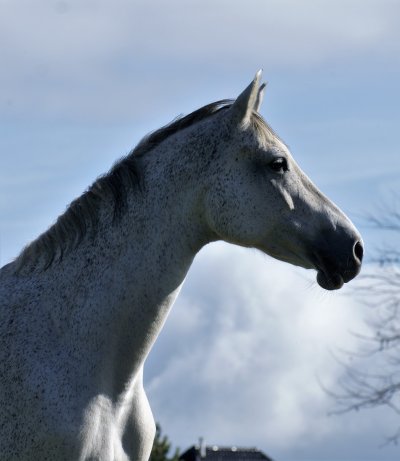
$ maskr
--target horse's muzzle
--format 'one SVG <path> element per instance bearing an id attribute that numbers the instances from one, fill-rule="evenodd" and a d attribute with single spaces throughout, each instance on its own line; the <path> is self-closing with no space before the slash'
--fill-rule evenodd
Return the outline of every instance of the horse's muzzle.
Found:
<path id="1" fill-rule="evenodd" d="M 352 238 L 348 236 L 343 237 L 333 244 L 328 245 L 328 241 L 324 240 L 321 251 L 314 255 L 314 263 L 317 270 L 317 281 L 320 286 L 327 290 L 333 290 L 340 289 L 343 285 L 351 280 L 360 273 L 364 250 L 361 238 L 357 235 Z"/>

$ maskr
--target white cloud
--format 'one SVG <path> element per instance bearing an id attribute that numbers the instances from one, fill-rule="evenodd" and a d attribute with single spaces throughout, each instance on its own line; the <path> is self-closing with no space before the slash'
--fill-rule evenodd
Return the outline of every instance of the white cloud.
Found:
<path id="1" fill-rule="evenodd" d="M 253 445 L 262 445 L 273 452 L 282 452 L 304 446 L 306 440 L 310 443 L 328 442 L 346 431 L 356 437 L 366 430 L 371 430 L 370 424 L 360 423 L 349 432 L 349 421 L 326 417 L 334 404 L 319 385 L 319 378 L 327 387 L 334 388 L 338 378 L 343 371 L 330 354 L 332 350 L 356 348 L 356 341 L 349 331 L 364 331 L 362 308 L 344 294 L 322 292 L 303 272 L 250 251 L 221 244 L 214 244 L 200 253 L 162 334 L 152 353 L 146 370 L 147 388 L 155 416 L 175 442 L 185 446 L 197 440 L 197 436 L 202 435 L 211 443 Z M 375 437 L 376 444 L 380 443 L 379 437 Z"/>
<path id="2" fill-rule="evenodd" d="M 361 56 L 370 56 L 377 52 L 381 56 L 391 56 L 399 40 L 399 33 L 395 19 L 399 6 L 391 1 L 338 1 L 316 2 L 309 0 L 300 2 L 252 0 L 248 2 L 197 0 L 189 3 L 181 0 L 138 2 L 119 0 L 113 2 L 85 0 L 39 1 L 21 0 L 17 2 L 6 1 L 0 2 L 0 47 L 2 59 L 2 71 L 0 77 L 0 102 L 13 113 L 34 113 L 38 116 L 62 115 L 83 118 L 89 115 L 108 119 L 122 113 L 129 114 L 134 106 L 151 113 L 163 102 L 167 103 L 181 91 L 181 102 L 188 99 L 194 86 L 200 88 L 208 81 L 223 81 L 227 93 L 221 96 L 221 86 L 215 88 L 216 97 L 233 96 L 236 90 L 235 79 L 249 78 L 249 73 L 264 65 L 268 74 L 279 69 L 289 72 L 305 69 L 309 71 L 338 59 L 351 62 Z M 233 77 L 226 82 L 228 72 Z"/>
<path id="3" fill-rule="evenodd" d="M 90 55 L 94 59 L 126 51 L 134 51 L 142 57 L 148 56 L 169 59 L 187 59 L 210 58 L 210 53 L 217 56 L 261 53 L 262 49 L 275 60 L 286 61 L 284 54 L 299 60 L 320 59 L 328 54 L 337 53 L 338 47 L 350 50 L 358 47 L 367 49 L 396 31 L 394 13 L 400 9 L 395 2 L 389 1 L 360 0 L 315 2 L 311 0 L 296 1 L 292 0 L 251 0 L 245 4 L 223 0 L 196 0 L 189 4 L 183 0 L 136 2 L 117 0 L 112 4 L 104 0 L 70 1 L 56 2 L 49 0 L 20 2 L 2 2 L 2 28 L 4 36 L 10 37 L 18 55 L 30 59 L 26 52 L 28 46 L 34 51 L 33 57 L 48 57 L 63 62 L 59 50 L 65 51 L 68 59 L 77 59 L 81 62 Z M 265 40 L 257 44 L 256 39 Z M 62 4 L 66 8 L 57 8 Z"/>

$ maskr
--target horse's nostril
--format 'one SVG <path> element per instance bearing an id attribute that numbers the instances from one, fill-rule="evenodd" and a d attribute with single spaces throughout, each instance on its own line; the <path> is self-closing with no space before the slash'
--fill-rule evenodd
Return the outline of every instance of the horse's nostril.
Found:
<path id="1" fill-rule="evenodd" d="M 354 255 L 359 261 L 361 264 L 363 257 L 363 252 L 364 252 L 362 243 L 359 240 L 354 246 L 353 253 L 354 251 Z"/>

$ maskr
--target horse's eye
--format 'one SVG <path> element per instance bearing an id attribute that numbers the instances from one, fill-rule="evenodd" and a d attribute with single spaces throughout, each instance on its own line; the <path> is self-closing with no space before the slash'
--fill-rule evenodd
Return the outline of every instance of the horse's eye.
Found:
<path id="1" fill-rule="evenodd" d="M 288 166 L 287 161 L 284 157 L 279 157 L 281 158 L 277 158 L 271 162 L 270 162 L 269 166 L 274 172 L 283 173 L 287 171 L 288 170 Z"/>

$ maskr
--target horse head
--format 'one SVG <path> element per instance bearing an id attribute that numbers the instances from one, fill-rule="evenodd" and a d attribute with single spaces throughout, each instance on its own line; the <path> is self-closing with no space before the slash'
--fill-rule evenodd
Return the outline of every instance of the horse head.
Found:
<path id="1" fill-rule="evenodd" d="M 309 269 L 316 269 L 318 285 L 328 290 L 339 289 L 359 273 L 363 255 L 363 243 L 359 233 L 346 215 L 322 193 L 318 189 L 298 166 L 287 147 L 262 118 L 258 111 L 261 103 L 265 85 L 260 83 L 261 72 L 258 72 L 251 83 L 228 108 L 220 113 L 215 136 L 220 136 L 220 141 L 208 179 L 206 198 L 206 217 L 208 225 L 217 238 L 242 246 L 256 248 L 277 259 Z"/>

